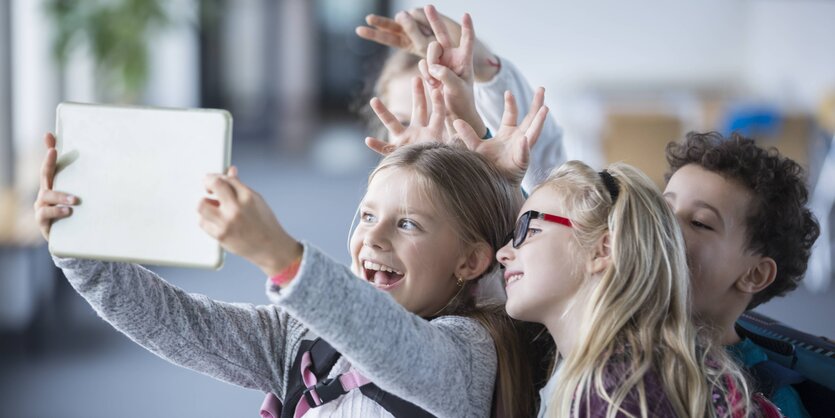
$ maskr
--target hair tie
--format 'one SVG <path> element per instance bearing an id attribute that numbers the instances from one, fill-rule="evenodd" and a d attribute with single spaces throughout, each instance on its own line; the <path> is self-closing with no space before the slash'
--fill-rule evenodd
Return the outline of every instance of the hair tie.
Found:
<path id="1" fill-rule="evenodd" d="M 605 169 L 597 174 L 601 175 L 600 176 L 611 197 L 613 205 L 619 194 L 619 187 L 616 181 L 612 175 Z"/>

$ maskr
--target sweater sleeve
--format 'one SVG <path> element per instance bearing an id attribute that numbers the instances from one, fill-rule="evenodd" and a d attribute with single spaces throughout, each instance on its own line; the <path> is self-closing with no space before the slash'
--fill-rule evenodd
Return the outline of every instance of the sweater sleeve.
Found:
<path id="1" fill-rule="evenodd" d="M 198 294 L 190 294 L 168 283 L 152 272 L 138 265 L 54 257 L 55 264 L 61 268 L 72 286 L 93 308 L 99 316 L 137 343 L 157 355 L 176 364 L 232 384 L 274 393 L 283 399 L 287 375 L 305 330 L 302 325 L 276 306 L 260 306 L 220 302 Z"/>
<path id="2" fill-rule="evenodd" d="M 482 417 L 490 414 L 497 362 L 494 344 L 487 330 L 473 319 L 455 316 L 441 317 L 429 322 L 407 311 L 388 294 L 359 279 L 346 267 L 337 263 L 309 244 L 305 244 L 302 262 L 298 275 L 289 286 L 270 297 L 340 352 L 357 368 L 383 389 L 415 404 L 435 415 L 443 417 Z"/>
<path id="3" fill-rule="evenodd" d="M 493 133 L 497 132 L 500 125 L 504 108 L 504 92 L 510 90 L 516 99 L 520 121 L 530 109 L 530 105 L 534 92 L 527 81 L 518 69 L 506 59 L 502 58 L 500 71 L 488 82 L 474 84 L 474 96 L 477 110 L 484 122 Z M 557 167 L 566 161 L 563 143 L 563 131 L 557 124 L 552 112 L 549 112 L 540 135 L 539 139 L 531 151 L 530 165 L 522 183 L 523 189 L 529 192 L 537 185 L 546 179 L 551 170 Z"/>

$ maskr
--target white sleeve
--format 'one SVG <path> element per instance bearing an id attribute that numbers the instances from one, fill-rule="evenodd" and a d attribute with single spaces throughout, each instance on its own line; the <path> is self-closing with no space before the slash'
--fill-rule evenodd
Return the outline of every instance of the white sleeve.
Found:
<path id="1" fill-rule="evenodd" d="M 474 97 L 477 110 L 487 127 L 494 133 L 499 129 L 504 108 L 504 92 L 510 90 L 516 98 L 520 120 L 528 113 L 534 92 L 524 77 L 514 65 L 502 57 L 500 71 L 489 82 L 474 84 Z M 564 163 L 566 159 L 563 144 L 563 131 L 557 124 L 553 116 L 549 113 L 538 141 L 532 150 L 529 168 L 522 182 L 523 189 L 528 192 L 545 179 L 552 169 Z"/>
<path id="2" fill-rule="evenodd" d="M 835 178 L 835 138 L 834 136 L 828 153 L 825 159 L 810 201 L 810 208 L 818 220 L 820 228 L 820 235 L 812 250 L 808 265 L 808 271 L 803 281 L 808 290 L 815 292 L 823 292 L 828 288 L 833 275 L 832 266 L 831 250 L 832 236 L 832 228 L 830 224 L 830 215 L 835 204 L 835 188 L 829 179 Z"/>

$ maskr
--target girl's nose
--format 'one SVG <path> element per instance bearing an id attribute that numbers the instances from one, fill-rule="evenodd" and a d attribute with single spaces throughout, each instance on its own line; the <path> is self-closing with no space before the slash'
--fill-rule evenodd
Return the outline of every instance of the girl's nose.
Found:
<path id="1" fill-rule="evenodd" d="M 365 246 L 377 250 L 388 250 L 390 247 L 390 242 L 387 236 L 386 226 L 381 223 L 377 223 L 368 229 L 363 239 L 363 246 Z"/>
<path id="2" fill-rule="evenodd" d="M 509 240 L 508 243 L 497 251 L 496 256 L 498 262 L 505 266 L 515 258 L 515 250 Z"/>

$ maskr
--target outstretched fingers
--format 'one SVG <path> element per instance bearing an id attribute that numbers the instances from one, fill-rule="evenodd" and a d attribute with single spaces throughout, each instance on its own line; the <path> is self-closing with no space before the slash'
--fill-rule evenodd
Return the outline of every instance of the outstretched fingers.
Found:
<path id="1" fill-rule="evenodd" d="M 433 31 L 438 42 L 445 48 L 450 48 L 454 46 L 452 42 L 451 37 L 442 19 L 442 18 L 433 5 L 426 5 L 424 10 L 432 30 Z"/>
<path id="2" fill-rule="evenodd" d="M 430 94 L 432 106 L 432 113 L 429 119 L 428 127 L 434 132 L 442 132 L 444 128 L 444 122 L 447 114 L 442 89 L 438 88 L 430 90 Z M 436 140 L 440 140 L 442 138 L 435 138 Z"/>
<path id="3" fill-rule="evenodd" d="M 412 108 L 411 123 L 414 123 L 423 126 L 427 124 L 428 114 L 426 94 L 422 79 L 419 77 L 412 77 Z"/>
<path id="4" fill-rule="evenodd" d="M 517 123 L 518 114 L 518 110 L 515 99 L 512 93 L 508 89 L 504 95 L 505 108 L 502 117 L 502 126 L 515 127 Z"/>
<path id="5" fill-rule="evenodd" d="M 390 133 L 397 135 L 401 134 L 406 129 L 388 109 L 379 98 L 375 97 L 370 100 L 370 106 L 379 119 Z"/>
<path id="6" fill-rule="evenodd" d="M 462 19 L 462 29 L 460 46 L 463 50 L 465 59 L 469 61 L 469 66 L 472 67 L 472 59 L 475 42 L 475 34 L 472 19 L 469 13 L 465 13 Z"/>
<path id="7" fill-rule="evenodd" d="M 542 106 L 537 112 L 532 121 L 530 125 L 525 132 L 525 135 L 528 139 L 529 147 L 533 148 L 538 140 L 543 129 L 549 110 L 548 106 Z"/>
<path id="8" fill-rule="evenodd" d="M 535 116 L 544 105 L 544 95 L 545 91 L 543 87 L 536 88 L 536 90 L 529 109 L 528 113 L 520 124 L 521 129 L 527 130 Z"/>
<path id="9" fill-rule="evenodd" d="M 515 164 L 520 168 L 527 169 L 529 164 L 530 154 L 531 145 L 528 137 L 524 136 L 519 139 L 517 143 L 514 151 L 514 155 L 513 159 Z"/>
<path id="10" fill-rule="evenodd" d="M 453 122 L 453 126 L 455 129 L 455 131 L 458 135 L 467 148 L 471 150 L 476 150 L 482 141 L 471 125 L 462 119 L 458 119 Z"/>
<path id="11" fill-rule="evenodd" d="M 387 155 L 396 149 L 394 145 L 381 140 L 374 137 L 366 137 L 365 142 L 366 146 L 372 150 L 384 156 Z"/>
<path id="12" fill-rule="evenodd" d="M 412 44 L 416 44 L 415 41 L 421 40 L 425 37 L 419 27 L 419 23 L 408 12 L 402 11 L 397 13 L 395 17 L 396 21 L 401 27 L 406 36 L 410 39 Z M 424 55 L 426 51 L 413 51 L 420 55 Z M 425 41 L 421 41 L 420 44 L 423 45 Z"/>

